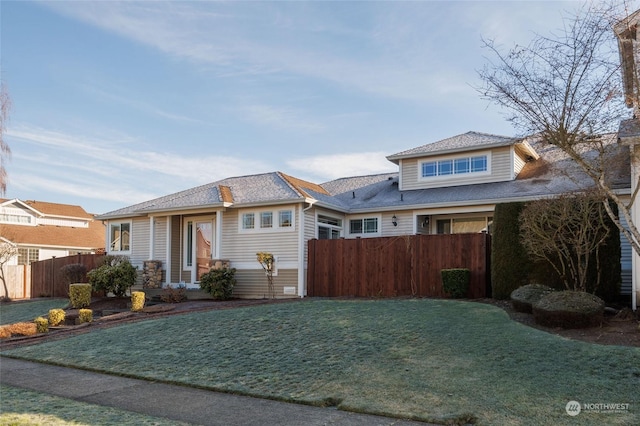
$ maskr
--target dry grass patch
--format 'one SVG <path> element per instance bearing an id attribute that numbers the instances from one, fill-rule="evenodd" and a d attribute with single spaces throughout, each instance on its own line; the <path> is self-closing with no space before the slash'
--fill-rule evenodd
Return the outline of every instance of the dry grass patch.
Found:
<path id="1" fill-rule="evenodd" d="M 37 325 L 33 322 L 21 322 L 19 323 L 0 326 L 0 339 L 8 338 L 14 336 L 29 336 L 37 334 Z"/>

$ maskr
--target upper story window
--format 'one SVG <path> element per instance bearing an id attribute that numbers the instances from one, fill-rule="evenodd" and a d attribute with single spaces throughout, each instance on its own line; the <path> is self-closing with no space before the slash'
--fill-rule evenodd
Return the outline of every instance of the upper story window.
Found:
<path id="1" fill-rule="evenodd" d="M 109 236 L 110 240 L 109 243 L 110 251 L 114 252 L 121 251 L 130 251 L 131 249 L 130 245 L 131 241 L 131 222 L 124 222 L 122 223 L 110 223 L 110 227 Z"/>
<path id="2" fill-rule="evenodd" d="M 489 172 L 489 158 L 487 153 L 481 155 L 467 156 L 443 159 L 431 161 L 426 161 L 421 163 L 421 178 L 430 178 L 443 176 L 462 175 L 473 173 Z"/>
<path id="3" fill-rule="evenodd" d="M 31 224 L 34 217 L 26 215 L 6 214 L 0 214 L 0 222 L 4 223 L 21 224 Z"/>
<path id="4" fill-rule="evenodd" d="M 379 231 L 378 220 L 377 216 L 372 218 L 367 218 L 351 219 L 349 222 L 349 233 L 353 235 L 364 234 L 377 234 Z"/>
<path id="5" fill-rule="evenodd" d="M 293 210 L 282 210 L 275 212 L 271 210 L 265 210 L 261 211 L 244 212 L 241 215 L 240 231 L 249 231 L 253 230 L 257 231 L 261 230 L 265 231 L 292 228 L 293 226 Z"/>

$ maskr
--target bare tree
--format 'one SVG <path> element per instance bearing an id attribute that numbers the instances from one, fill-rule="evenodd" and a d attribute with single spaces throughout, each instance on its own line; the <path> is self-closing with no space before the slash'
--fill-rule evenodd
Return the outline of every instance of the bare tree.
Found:
<path id="1" fill-rule="evenodd" d="M 588 272 L 592 261 L 596 263 L 596 281 L 590 289 L 595 293 L 600 283 L 604 265 L 600 265 L 600 249 L 606 241 L 610 232 L 605 220 L 606 214 L 601 197 L 596 194 L 575 194 L 573 195 L 562 195 L 554 199 L 544 199 L 531 202 L 524 208 L 520 215 L 521 242 L 532 256 L 549 262 L 561 278 L 567 290 L 587 291 Z"/>
<path id="2" fill-rule="evenodd" d="M 0 239 L 0 280 L 2 282 L 4 289 L 4 294 L 3 299 L 10 300 L 8 287 L 6 282 L 4 266 L 13 258 L 18 254 L 18 250 L 15 244 L 10 243 Z"/>
<path id="3" fill-rule="evenodd" d="M 11 100 L 6 89 L 5 83 L 0 79 L 0 195 L 2 195 L 6 192 L 7 180 L 7 174 L 5 166 L 6 160 L 10 158 L 11 152 L 9 145 L 6 142 L 4 137 L 6 128 L 6 124 L 11 106 Z"/>
<path id="4" fill-rule="evenodd" d="M 640 254 L 640 232 L 631 215 L 631 209 L 637 196 L 637 188 L 628 201 L 617 192 L 607 177 L 612 165 L 611 152 L 618 148 L 600 135 L 616 131 L 620 121 L 628 116 L 621 79 L 620 62 L 613 25 L 624 21 L 625 12 L 619 12 L 615 6 L 595 2 L 584 5 L 575 15 L 568 16 L 559 32 L 548 37 L 537 34 L 528 46 L 517 46 L 505 52 L 492 41 L 485 41 L 485 45 L 496 59 L 478 73 L 485 84 L 479 90 L 482 97 L 506 109 L 508 120 L 525 134 L 537 134 L 566 153 L 592 180 L 604 199 L 612 199 L 627 224 L 626 229 L 607 203 L 603 203 L 607 212 L 616 225 L 629 241 L 636 253 Z M 640 188 L 640 176 L 633 187 Z"/>

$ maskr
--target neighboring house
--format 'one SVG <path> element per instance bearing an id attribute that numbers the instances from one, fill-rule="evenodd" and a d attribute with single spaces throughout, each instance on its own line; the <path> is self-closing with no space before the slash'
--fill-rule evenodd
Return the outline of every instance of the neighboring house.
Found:
<path id="1" fill-rule="evenodd" d="M 88 214 L 82 207 L 78 206 L 37 201 L 28 201 L 0 199 L 0 239 L 4 242 L 16 245 L 18 249 L 18 254 L 8 265 L 27 265 L 32 262 L 57 257 L 62 257 L 76 254 L 103 252 L 105 248 L 105 228 L 102 222 L 95 220 L 94 215 Z"/>
<path id="2" fill-rule="evenodd" d="M 640 9 L 616 25 L 614 29 L 617 38 L 621 61 L 621 66 L 626 103 L 628 107 L 633 109 L 633 118 L 621 122 L 618 134 L 620 143 L 629 147 L 631 162 L 631 189 L 633 194 L 640 189 L 640 106 L 640 35 L 638 31 L 640 20 Z M 632 308 L 636 310 L 640 294 L 640 256 L 634 253 L 633 260 Z M 632 205 L 632 213 L 633 221 L 636 227 L 640 227 L 640 198 Z"/>
<path id="3" fill-rule="evenodd" d="M 392 155 L 386 158 L 399 166 L 397 173 L 344 178 L 318 185 L 278 172 L 230 178 L 127 207 L 98 216 L 107 223 L 107 245 L 109 252 L 130 255 L 133 264 L 142 268 L 144 260 L 162 260 L 165 285 L 182 283 L 197 288 L 200 274 L 217 260 L 227 260 L 237 270 L 235 296 L 247 298 L 262 298 L 269 294 L 266 277 L 256 258 L 256 252 L 271 252 L 275 257 L 274 286 L 277 297 L 301 297 L 305 296 L 306 268 L 306 244 L 309 239 L 382 237 L 412 234 L 434 234 L 491 231 L 494 208 L 497 203 L 531 200 L 589 188 L 592 182 L 575 163 L 555 147 L 535 138 L 513 138 L 474 132 L 470 132 Z M 624 198 L 630 195 L 629 156 L 626 147 L 619 146 L 614 135 L 609 135 L 606 141 L 619 159 L 608 178 Z M 631 246 L 623 244 L 624 293 L 631 293 Z M 121 242 L 126 231 L 126 243 Z"/>

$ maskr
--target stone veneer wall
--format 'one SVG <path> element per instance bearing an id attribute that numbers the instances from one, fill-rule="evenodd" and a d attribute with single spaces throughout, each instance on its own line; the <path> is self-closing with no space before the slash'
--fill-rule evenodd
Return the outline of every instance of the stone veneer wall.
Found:
<path id="1" fill-rule="evenodd" d="M 163 277 L 162 262 L 155 260 L 149 260 L 143 262 L 143 272 L 142 274 L 143 288 L 147 288 L 151 289 L 156 288 L 161 288 L 162 286 Z"/>

